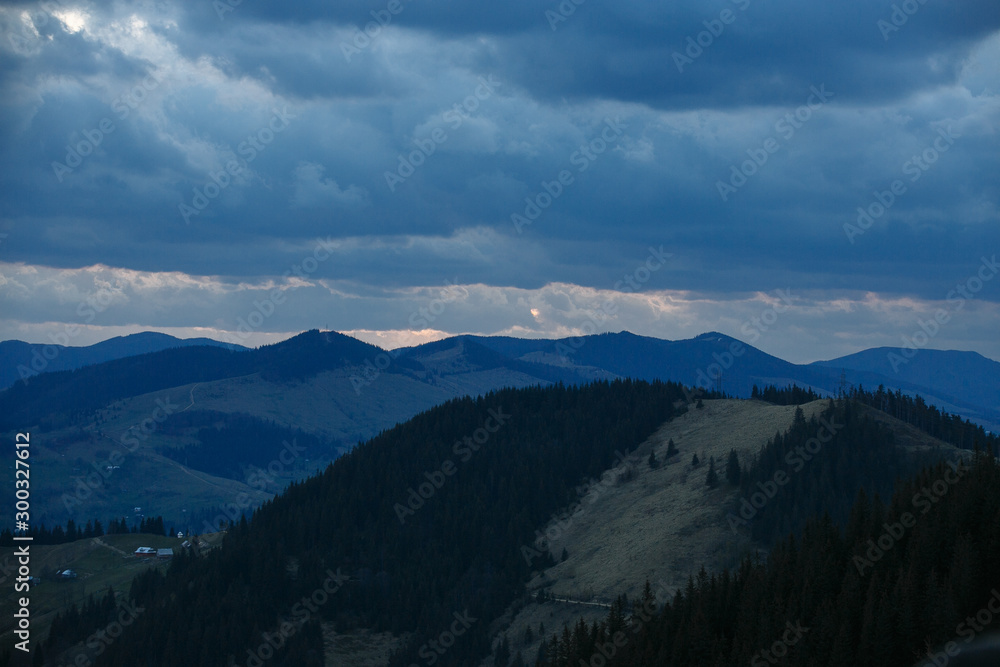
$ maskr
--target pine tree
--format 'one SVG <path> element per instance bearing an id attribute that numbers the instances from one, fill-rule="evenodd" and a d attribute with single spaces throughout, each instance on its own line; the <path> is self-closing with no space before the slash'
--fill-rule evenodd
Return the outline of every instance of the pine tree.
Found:
<path id="1" fill-rule="evenodd" d="M 666 458 L 670 459 L 669 458 L 680 453 L 671 437 L 668 442 L 668 446 L 666 454 Z"/>
<path id="2" fill-rule="evenodd" d="M 509 645 L 506 635 L 503 635 L 494 650 L 494 665 L 497 667 L 507 667 L 510 657 Z"/>
<path id="3" fill-rule="evenodd" d="M 697 453 L 692 454 L 691 464 L 692 468 L 696 468 L 699 465 L 700 461 L 697 455 Z"/>
<path id="4" fill-rule="evenodd" d="M 648 464 L 651 469 L 656 469 L 659 464 L 655 454 L 655 450 L 651 450 L 648 460 Z"/>
<path id="5" fill-rule="evenodd" d="M 730 451 L 726 469 L 726 478 L 730 485 L 735 486 L 739 485 L 741 477 L 741 469 L 737 454 L 734 449 Z"/>
<path id="6" fill-rule="evenodd" d="M 718 486 L 718 476 L 715 470 L 714 456 L 711 456 L 710 458 L 708 471 L 706 477 L 706 486 L 713 489 Z"/>

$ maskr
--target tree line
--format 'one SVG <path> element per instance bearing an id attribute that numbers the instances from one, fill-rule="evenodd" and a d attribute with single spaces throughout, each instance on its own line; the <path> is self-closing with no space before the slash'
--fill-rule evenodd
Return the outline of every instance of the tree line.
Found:
<path id="1" fill-rule="evenodd" d="M 323 653 L 318 621 L 330 622 L 337 631 L 364 628 L 410 634 L 412 638 L 391 657 L 393 667 L 425 661 L 421 653 L 455 622 L 455 614 L 476 619 L 435 663 L 444 666 L 473 664 L 490 650 L 489 622 L 519 596 L 530 573 L 548 563 L 524 558 L 521 547 L 535 543 L 535 529 L 576 498 L 581 487 L 647 438 L 661 423 L 685 410 L 683 387 L 675 383 L 622 381 L 498 390 L 479 397 L 455 399 L 382 433 L 333 462 L 322 474 L 292 485 L 286 491 L 228 529 L 222 547 L 201 558 L 178 555 L 166 574 L 150 571 L 134 579 L 129 598 L 148 610 L 98 660 L 97 665 L 185 665 L 213 667 L 235 661 L 244 665 L 264 634 L 291 622 L 296 629 L 269 661 L 277 666 Z M 320 583 L 339 571 L 346 579 L 328 598 L 318 593 Z M 303 613 L 302 601 L 315 600 L 314 595 L 325 599 L 313 612 Z"/>
<path id="2" fill-rule="evenodd" d="M 117 534 L 153 534 L 162 536 L 175 534 L 173 528 L 166 532 L 163 516 L 142 518 L 139 523 L 133 523 L 130 527 L 125 517 L 109 520 L 107 530 L 99 519 L 89 520 L 81 527 L 72 519 L 68 520 L 65 527 L 58 525 L 49 530 L 43 523 L 36 526 L 32 525 L 27 531 L 17 531 L 18 535 L 33 537 L 32 543 L 42 545 L 56 545 L 78 540 Z M 0 531 L 0 546 L 7 547 L 15 546 L 14 535 L 8 527 Z"/>
<path id="3" fill-rule="evenodd" d="M 975 639 L 991 631 L 995 613 L 987 611 L 997 595 L 1000 547 L 1000 468 L 995 458 L 978 451 L 970 463 L 960 466 L 938 463 L 902 483 L 886 504 L 861 491 L 843 528 L 837 526 L 827 513 L 807 521 L 799 538 L 791 534 L 776 544 L 766 559 L 748 557 L 736 568 L 709 576 L 703 569 L 660 607 L 651 597 L 649 584 L 641 600 L 619 599 L 617 612 L 590 626 L 580 622 L 546 638 L 535 667 L 572 667 L 601 664 L 611 667 L 710 666 L 783 664 L 822 667 L 909 667 L 916 663 L 946 665 Z M 936 503 L 929 499 L 944 483 L 950 486 Z"/>

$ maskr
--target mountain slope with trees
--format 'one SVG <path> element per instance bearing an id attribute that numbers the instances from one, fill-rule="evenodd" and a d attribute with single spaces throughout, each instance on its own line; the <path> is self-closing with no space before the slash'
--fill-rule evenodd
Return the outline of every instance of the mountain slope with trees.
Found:
<path id="1" fill-rule="evenodd" d="M 422 414 L 342 456 L 321 475 L 294 486 L 230 530 L 222 549 L 202 560 L 178 557 L 166 578 L 152 573 L 136 581 L 132 593 L 135 602 L 149 609 L 99 660 L 100 665 L 225 665 L 231 658 L 242 661 L 260 642 L 260 634 L 295 619 L 295 604 L 339 570 L 346 580 L 286 644 L 273 664 L 294 664 L 312 651 L 322 651 L 315 623 L 322 618 L 338 628 L 369 627 L 413 634 L 392 665 L 409 664 L 459 616 L 484 620 L 499 614 L 518 593 L 529 571 L 519 547 L 529 543 L 539 522 L 573 498 L 578 484 L 610 467 L 616 453 L 638 445 L 682 404 L 683 388 L 672 384 L 621 381 L 582 386 L 505 390 L 474 399 L 459 399 Z M 464 666 L 490 650 L 486 622 L 474 621 L 437 664 Z"/>

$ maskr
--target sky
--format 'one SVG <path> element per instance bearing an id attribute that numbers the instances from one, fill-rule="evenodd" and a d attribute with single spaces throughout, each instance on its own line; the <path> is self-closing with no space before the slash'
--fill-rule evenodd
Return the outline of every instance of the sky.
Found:
<path id="1" fill-rule="evenodd" d="M 338 3 L 207 0 L 187 3 L 54 1 L 0 5 L 0 338 L 82 345 L 145 329 L 260 346 L 312 328 L 333 329 L 391 349 L 461 333 L 554 337 L 623 330 L 672 340 L 717 330 L 799 364 L 914 340 L 929 348 L 971 350 L 1000 360 L 1000 214 L 1000 11 L 995 0 L 813 3 L 759 0 L 653 2 L 645 0 L 479 3 L 438 0 L 346 0 Z"/>

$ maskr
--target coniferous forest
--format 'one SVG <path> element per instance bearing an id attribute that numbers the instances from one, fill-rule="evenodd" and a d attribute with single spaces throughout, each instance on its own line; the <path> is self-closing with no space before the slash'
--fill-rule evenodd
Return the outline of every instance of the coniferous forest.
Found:
<path id="1" fill-rule="evenodd" d="M 93 656 L 96 665 L 250 665 L 263 658 L 269 665 L 323 665 L 322 622 L 341 632 L 365 627 L 409 637 L 391 657 L 390 666 L 476 664 L 493 649 L 489 623 L 522 595 L 529 573 L 551 563 L 548 553 L 533 562 L 523 556 L 538 527 L 576 498 L 580 486 L 615 464 L 664 422 L 688 410 L 680 384 L 617 380 L 573 387 L 512 389 L 450 401 L 355 447 L 317 476 L 293 485 L 246 520 L 230 525 L 221 547 L 204 555 L 178 554 L 165 575 L 151 570 L 133 580 L 127 603 L 144 610 L 116 641 Z M 831 399 L 809 420 L 798 407 L 789 430 L 775 434 L 747 465 L 726 464 L 725 479 L 739 490 L 724 519 L 769 552 L 744 558 L 737 568 L 710 575 L 703 569 L 680 591 L 647 591 L 640 599 L 618 598 L 603 622 L 551 629 L 534 664 L 541 666 L 775 664 L 908 666 L 929 650 L 970 631 L 961 622 L 989 602 L 1000 551 L 1000 467 L 983 449 L 966 453 L 964 460 L 921 466 L 922 459 L 900 454 L 891 429 L 875 418 L 868 400 Z M 44 647 L 52 658 L 109 622 L 117 610 L 106 596 L 59 616 Z M 934 419 L 904 401 L 921 427 L 992 447 L 993 437 L 962 424 L 943 431 L 951 416 Z M 796 404 L 814 395 L 764 390 L 775 403 Z M 446 652 L 432 651 L 443 631 L 462 629 Z M 515 666 L 528 663 L 502 652 Z"/>
<path id="2" fill-rule="evenodd" d="M 497 391 L 476 399 L 458 399 L 431 410 L 351 450 L 318 476 L 297 484 L 228 531 L 222 548 L 204 557 L 176 556 L 166 576 L 151 572 L 136 578 L 129 599 L 147 610 L 95 663 L 101 665 L 244 665 L 261 643 L 262 633 L 275 632 L 285 621 L 297 629 L 269 661 L 275 665 L 321 665 L 322 649 L 318 621 L 331 621 L 338 630 L 362 627 L 412 633 L 412 639 L 392 660 L 393 666 L 422 662 L 420 649 L 463 616 L 468 627 L 437 665 L 468 665 L 490 651 L 488 623 L 518 596 L 531 569 L 519 549 L 533 541 L 535 528 L 576 497 L 577 486 L 601 473 L 683 407 L 683 390 L 674 383 L 617 382 Z"/>
<path id="3" fill-rule="evenodd" d="M 800 538 L 790 537 L 778 543 L 765 560 L 747 558 L 737 569 L 710 576 L 703 571 L 659 609 L 650 591 L 640 600 L 620 600 L 604 622 L 587 627 L 585 623 L 549 637 L 538 666 L 555 667 L 601 664 L 617 667 L 786 664 L 814 667 L 908 667 L 915 664 L 948 664 L 975 640 L 988 634 L 1000 582 L 1000 467 L 994 459 L 978 453 L 970 464 L 956 468 L 942 463 L 901 484 L 887 505 L 861 496 L 852 508 L 846 527 L 840 528 L 827 515 L 807 521 Z M 946 483 L 948 502 L 932 502 L 941 488 Z"/>

